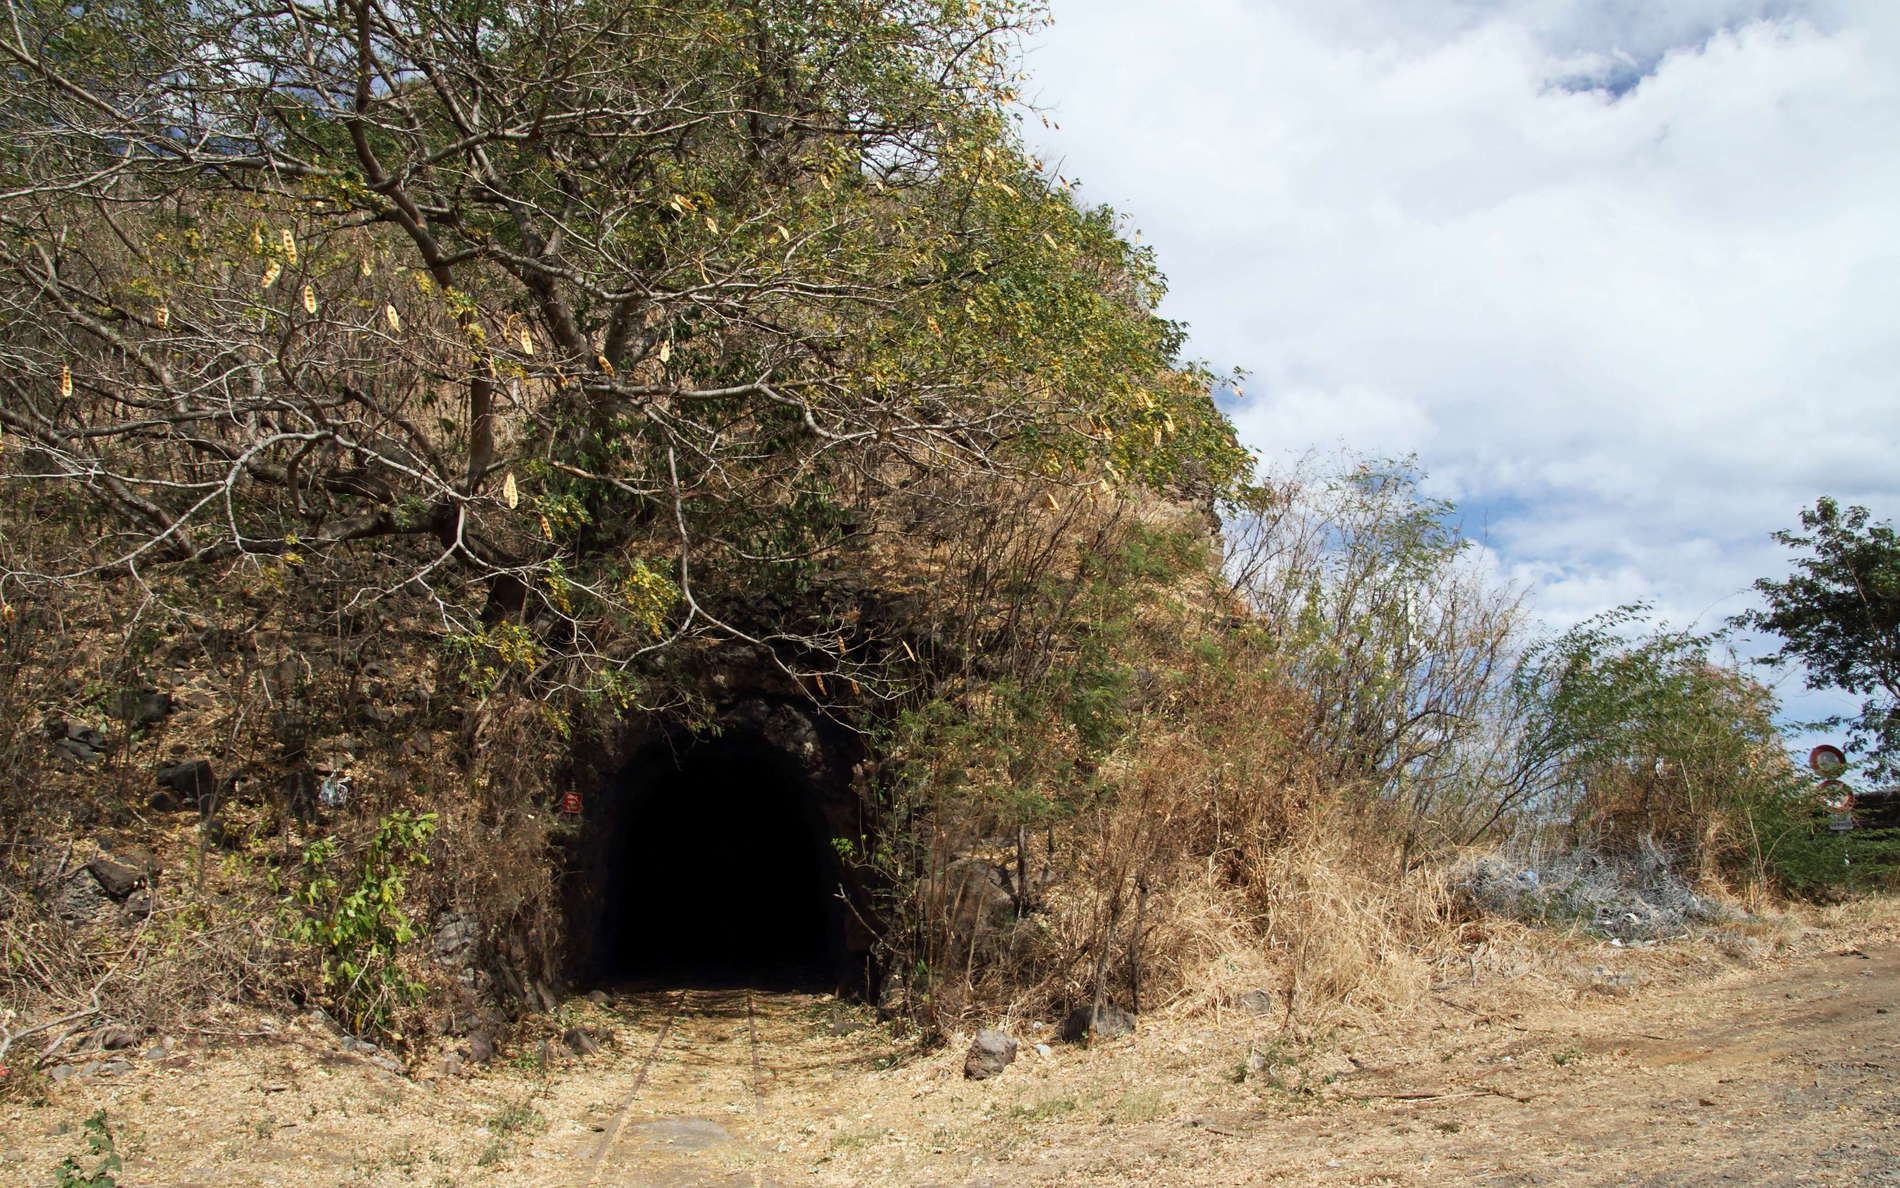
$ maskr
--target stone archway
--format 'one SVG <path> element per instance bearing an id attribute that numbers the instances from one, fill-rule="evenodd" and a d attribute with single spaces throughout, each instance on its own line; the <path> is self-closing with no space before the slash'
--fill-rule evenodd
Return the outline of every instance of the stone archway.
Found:
<path id="1" fill-rule="evenodd" d="M 865 987 L 871 940 L 851 877 L 833 842 L 860 832 L 859 805 L 851 780 L 856 738 L 784 702 L 757 697 L 736 703 L 713 728 L 696 734 L 676 728 L 649 729 L 629 750 L 627 760 L 585 793 L 581 832 L 569 850 L 566 897 L 569 979 L 580 985 L 719 986 L 850 991 Z"/>

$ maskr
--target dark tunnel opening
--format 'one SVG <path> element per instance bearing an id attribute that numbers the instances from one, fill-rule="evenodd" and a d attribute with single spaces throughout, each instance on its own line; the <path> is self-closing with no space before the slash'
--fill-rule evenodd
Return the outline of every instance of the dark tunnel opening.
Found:
<path id="1" fill-rule="evenodd" d="M 604 787 L 587 813 L 591 834 L 570 919 L 583 925 L 572 972 L 581 983 L 641 988 L 736 987 L 783 990 L 839 990 L 852 980 L 846 942 L 849 909 L 840 897 L 841 873 L 815 774 L 755 727 L 741 726 L 715 736 L 664 738 L 644 748 Z"/>

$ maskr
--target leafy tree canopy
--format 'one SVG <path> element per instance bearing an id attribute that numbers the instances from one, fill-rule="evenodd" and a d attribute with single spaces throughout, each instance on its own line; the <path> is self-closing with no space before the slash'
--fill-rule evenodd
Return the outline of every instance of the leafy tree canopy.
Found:
<path id="1" fill-rule="evenodd" d="M 1890 521 L 1873 522 L 1866 507 L 1843 507 L 1825 496 L 1800 514 L 1801 530 L 1775 532 L 1776 541 L 1798 552 L 1792 574 L 1784 580 L 1760 579 L 1755 584 L 1767 607 L 1737 616 L 1738 624 L 1780 636 L 1784 645 L 1771 661 L 1803 663 L 1809 688 L 1838 688 L 1865 697 L 1859 714 L 1835 716 L 1816 726 L 1848 727 L 1850 744 L 1868 753 L 1868 775 L 1889 780 L 1900 774 L 1900 668 L 1900 542 Z"/>
<path id="2" fill-rule="evenodd" d="M 642 656 L 695 636 L 720 634 L 829 653 L 836 624 L 766 622 L 758 594 L 797 587 L 874 541 L 891 504 L 963 479 L 1084 489 L 1188 483 L 1216 497 L 1243 479 L 1249 462 L 1208 395 L 1214 376 L 1176 361 L 1183 331 L 1153 313 L 1163 285 L 1152 258 L 1027 154 L 1016 131 L 1015 43 L 1041 16 L 1018 0 L 417 0 L 206 0 L 181 7 L 138 0 L 15 0 L 0 39 L 0 393 L 0 425 L 15 448 L 0 480 L 62 493 L 98 526 L 5 561 L 0 583 L 16 587 L 198 567 L 330 582 L 348 606 L 398 589 L 423 598 L 487 684 L 508 679 L 626 699 Z"/>

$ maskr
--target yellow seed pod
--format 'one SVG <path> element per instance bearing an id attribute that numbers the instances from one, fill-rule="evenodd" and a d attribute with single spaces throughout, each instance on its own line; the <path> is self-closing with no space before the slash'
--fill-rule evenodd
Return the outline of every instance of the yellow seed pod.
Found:
<path id="1" fill-rule="evenodd" d="M 168 306 L 161 304 L 154 310 L 153 319 L 155 327 L 162 330 L 168 328 L 169 322 L 169 311 Z"/>
<path id="2" fill-rule="evenodd" d="M 817 672 L 814 676 L 818 691 L 821 696 L 829 696 L 824 679 L 823 674 Z"/>
<path id="3" fill-rule="evenodd" d="M 907 641 L 900 641 L 907 656 L 912 662 L 917 662 L 917 656 L 911 648 Z"/>
<path id="4" fill-rule="evenodd" d="M 274 285 L 281 275 L 282 267 L 277 261 L 272 260 L 267 266 L 260 283 L 260 288 L 269 289 Z"/>
<path id="5" fill-rule="evenodd" d="M 388 328 L 392 332 L 400 332 L 402 328 L 402 322 L 399 314 L 393 305 L 386 303 L 384 307 L 384 318 Z"/>
<path id="6" fill-rule="evenodd" d="M 372 276 L 373 272 L 373 266 L 369 257 L 366 255 L 359 260 L 359 276 L 366 279 Z"/>
<path id="7" fill-rule="evenodd" d="M 554 536 L 550 523 L 545 514 L 539 515 L 539 524 L 543 537 L 548 541 L 553 542 Z"/>
<path id="8" fill-rule="evenodd" d="M 59 390 L 62 398 L 70 398 L 73 393 L 73 381 L 70 365 L 63 365 L 59 383 Z"/>
<path id="9" fill-rule="evenodd" d="M 1044 492 L 1043 498 L 1049 510 L 1054 511 L 1059 510 L 1059 503 L 1052 493 Z"/>
<path id="10" fill-rule="evenodd" d="M 610 377 L 616 375 L 615 370 L 610 360 L 603 354 L 597 354 L 597 364 L 600 370 Z"/>
<path id="11" fill-rule="evenodd" d="M 660 362 L 665 363 L 669 361 L 671 356 L 672 350 L 670 340 L 666 340 L 660 344 L 658 355 Z"/>
<path id="12" fill-rule="evenodd" d="M 841 636 L 837 638 L 836 643 L 838 654 L 842 657 L 847 656 L 846 646 L 845 642 Z"/>
<path id="13" fill-rule="evenodd" d="M 302 304 L 307 314 L 313 315 L 317 312 L 318 306 L 317 299 L 312 285 L 306 283 L 302 289 Z"/>
<path id="14" fill-rule="evenodd" d="M 528 328 L 524 327 L 519 330 L 519 343 L 521 352 L 527 356 L 533 356 L 535 352 L 535 346 L 533 337 Z"/>
<path id="15" fill-rule="evenodd" d="M 298 260 L 298 250 L 294 235 L 291 229 L 285 228 L 280 231 L 280 242 L 285 261 L 294 266 Z"/>
<path id="16" fill-rule="evenodd" d="M 502 488 L 502 498 L 505 505 L 512 510 L 519 506 L 519 494 L 515 476 L 510 472 L 505 476 Z"/>
<path id="17" fill-rule="evenodd" d="M 253 251 L 260 253 L 264 250 L 261 225 L 254 225 L 251 229 L 251 243 Z"/>
<path id="18" fill-rule="evenodd" d="M 861 690 L 857 681 L 852 678 L 847 678 L 854 696 L 860 694 Z"/>

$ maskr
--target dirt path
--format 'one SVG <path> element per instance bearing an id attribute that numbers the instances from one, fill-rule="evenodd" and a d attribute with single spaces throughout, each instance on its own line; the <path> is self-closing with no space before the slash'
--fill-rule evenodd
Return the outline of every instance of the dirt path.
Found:
<path id="1" fill-rule="evenodd" d="M 975 1188 L 987 1185 L 1691 1185 L 1900 1184 L 1900 953 L 1889 929 L 1855 947 L 1838 934 L 1812 934 L 1806 953 L 1775 967 L 1722 966 L 1713 951 L 1637 954 L 1579 946 L 1574 957 L 1614 968 L 1525 978 L 1508 987 L 1444 985 L 1413 1010 L 1295 1043 L 1276 1021 L 1237 1014 L 1144 1020 L 1141 1034 L 1088 1052 L 1058 1044 L 1039 1055 L 1033 1025 L 1020 1028 L 1025 1054 L 998 1080 L 963 1081 L 957 1051 L 916 1058 L 861 1015 L 819 996 L 713 992 L 629 995 L 567 1007 L 570 1018 L 615 1031 L 617 1042 L 595 1057 L 546 1059 L 536 1047 L 475 1076 L 422 1081 L 396 1077 L 302 1032 L 180 1048 L 122 1073 L 59 1085 L 45 1107 L 0 1106 L 0 1182 L 50 1186 L 59 1158 L 82 1151 L 78 1121 L 105 1108 L 127 1159 L 121 1185 L 501 1185 L 693 1188 L 885 1184 Z"/>

